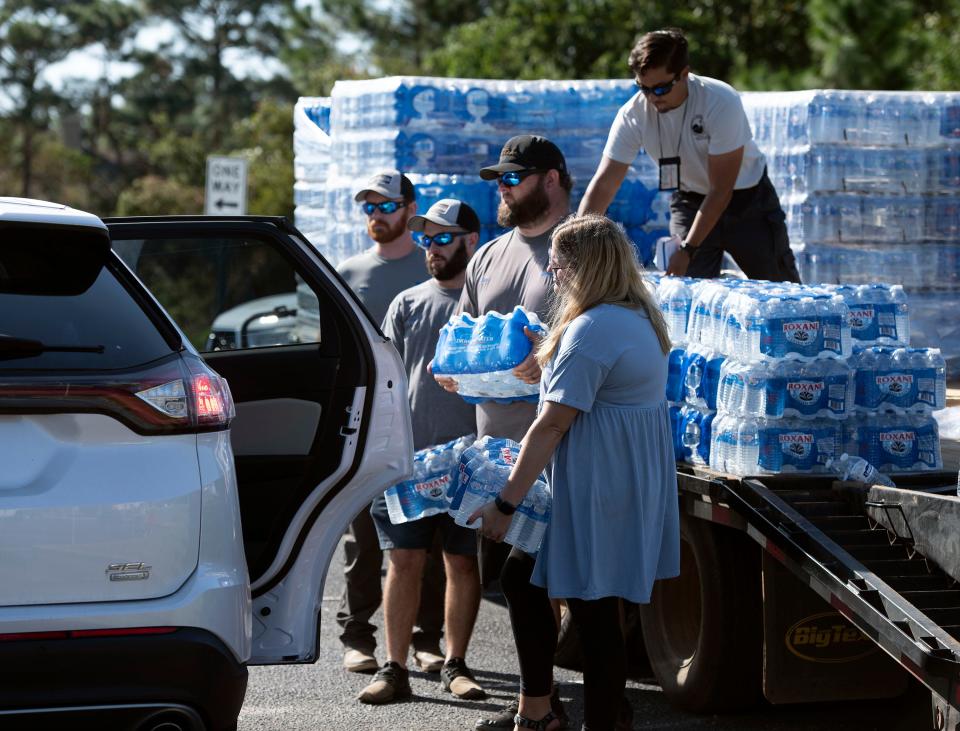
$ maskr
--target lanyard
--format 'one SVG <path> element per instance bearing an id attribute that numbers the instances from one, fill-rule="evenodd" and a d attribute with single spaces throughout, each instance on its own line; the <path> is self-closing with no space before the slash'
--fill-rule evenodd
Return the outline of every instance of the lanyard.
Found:
<path id="1" fill-rule="evenodd" d="M 690 99 L 689 94 L 684 101 L 684 106 L 676 148 L 675 156 L 679 156 L 679 153 L 685 124 L 685 120 L 688 109 Z M 662 147 L 662 140 L 660 118 L 660 113 L 657 112 L 658 141 L 659 151 L 659 157 L 663 158 Z"/>

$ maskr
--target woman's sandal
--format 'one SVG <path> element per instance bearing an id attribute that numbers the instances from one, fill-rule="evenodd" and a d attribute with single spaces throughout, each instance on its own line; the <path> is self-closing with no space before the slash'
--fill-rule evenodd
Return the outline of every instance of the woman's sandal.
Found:
<path id="1" fill-rule="evenodd" d="M 555 720 L 559 720 L 557 714 L 550 710 L 545 716 L 538 720 L 533 720 L 520 715 L 519 713 L 514 716 L 514 724 L 521 728 L 533 729 L 535 731 L 546 731 L 550 723 Z"/>

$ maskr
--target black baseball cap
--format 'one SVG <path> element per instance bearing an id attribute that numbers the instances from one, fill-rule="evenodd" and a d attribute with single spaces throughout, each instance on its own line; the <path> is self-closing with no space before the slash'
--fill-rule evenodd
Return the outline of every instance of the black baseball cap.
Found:
<path id="1" fill-rule="evenodd" d="M 456 228 L 472 233 L 480 233 L 480 223 L 478 215 L 468 204 L 455 199 L 442 199 L 432 205 L 425 214 L 412 216 L 408 222 L 408 228 L 412 231 L 418 232 L 423 231 L 428 221 L 440 226 Z"/>
<path id="2" fill-rule="evenodd" d="M 565 159 L 559 148 L 552 142 L 544 137 L 533 135 L 518 135 L 508 140 L 501 151 L 498 164 L 480 169 L 480 177 L 486 180 L 494 179 L 504 172 L 518 171 L 534 169 L 545 170 L 555 169 L 562 173 L 567 171 Z"/>

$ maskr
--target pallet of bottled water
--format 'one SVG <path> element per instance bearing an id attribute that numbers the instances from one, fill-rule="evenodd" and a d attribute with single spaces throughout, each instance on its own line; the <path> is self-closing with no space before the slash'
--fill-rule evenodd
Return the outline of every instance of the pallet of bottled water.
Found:
<path id="1" fill-rule="evenodd" d="M 539 393 L 539 384 L 528 384 L 513 375 L 513 370 L 529 356 L 533 345 L 523 330 L 526 328 L 535 333 L 546 334 L 546 329 L 536 314 L 517 306 L 511 313 L 503 314 L 493 311 L 476 318 L 464 314 L 454 315 L 441 330 L 432 364 L 433 374 L 453 378 L 458 383 L 458 392 L 467 402 L 475 403 L 490 400 L 506 403 L 519 400 L 536 401 Z"/>
<path id="2" fill-rule="evenodd" d="M 519 453 L 520 445 L 511 440 L 486 437 L 478 441 L 461 455 L 458 488 L 451 501 L 450 511 L 457 525 L 470 528 L 482 528 L 482 518 L 469 523 L 470 517 L 478 510 L 490 503 L 504 488 Z M 543 475 L 535 482 L 517 508 L 504 538 L 504 542 L 528 553 L 536 553 L 540 548 L 550 516 L 553 497 Z"/>
<path id="3" fill-rule="evenodd" d="M 450 506 L 448 494 L 458 481 L 460 458 L 463 452 L 475 442 L 475 435 L 471 434 L 443 444 L 419 450 L 414 454 L 412 478 L 386 489 L 385 496 L 389 518 L 393 524 L 400 524 L 447 512 Z"/>

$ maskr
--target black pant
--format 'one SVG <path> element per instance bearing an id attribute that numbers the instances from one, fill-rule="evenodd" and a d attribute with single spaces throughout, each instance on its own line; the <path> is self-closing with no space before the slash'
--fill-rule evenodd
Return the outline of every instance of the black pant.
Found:
<path id="1" fill-rule="evenodd" d="M 567 599 L 567 604 L 580 639 L 584 665 L 585 720 L 583 728 L 589 731 L 613 731 L 620 711 L 626 680 L 626 655 L 620 622 L 619 600 L 616 596 L 593 600 Z M 551 693 L 553 659 L 557 642 L 557 629 L 547 590 L 529 583 L 535 561 L 533 557 L 514 549 L 504 564 L 501 583 L 508 604 L 521 673 L 521 692 L 528 696 L 545 696 Z"/>
<path id="2" fill-rule="evenodd" d="M 345 647 L 373 653 L 376 647 L 375 626 L 369 621 L 382 602 L 382 553 L 374 524 L 367 506 L 351 523 L 344 542 L 345 574 L 346 581 L 336 619 L 342 630 L 340 640 Z M 443 626 L 445 579 L 439 533 L 425 564 L 420 606 L 417 619 L 419 630 L 414 633 L 412 642 L 414 651 L 426 650 L 436 651 L 439 646 Z"/>
<path id="3" fill-rule="evenodd" d="M 760 182 L 752 188 L 734 191 L 732 199 L 716 224 L 694 253 L 687 271 L 687 276 L 698 278 L 710 278 L 719 276 L 724 252 L 728 252 L 749 278 L 773 281 L 788 281 L 800 283 L 800 279 L 793 253 L 790 248 L 784 213 L 774 188 L 765 171 Z M 705 196 L 694 192 L 680 191 L 673 194 L 670 205 L 670 231 L 682 238 L 687 235 Z"/>

